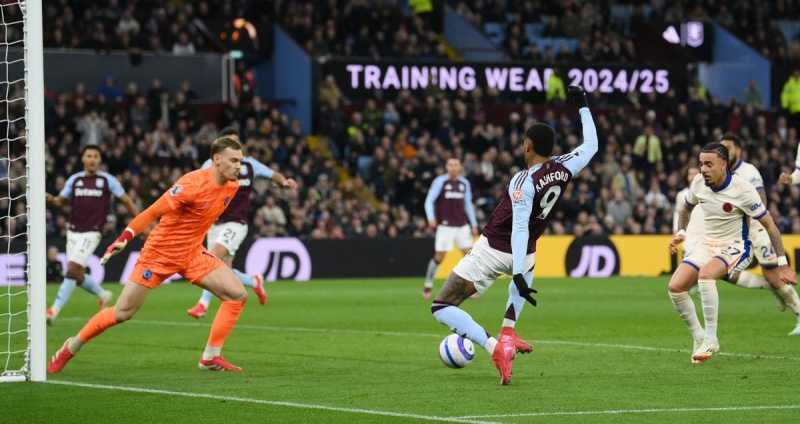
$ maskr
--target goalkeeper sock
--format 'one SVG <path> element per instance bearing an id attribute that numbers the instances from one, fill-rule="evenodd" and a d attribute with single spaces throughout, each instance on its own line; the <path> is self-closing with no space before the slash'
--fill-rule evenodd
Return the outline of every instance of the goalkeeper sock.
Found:
<path id="1" fill-rule="evenodd" d="M 698 282 L 705 325 L 705 340 L 717 340 L 717 330 L 719 303 L 718 293 L 715 279 L 700 279 Z"/>
<path id="2" fill-rule="evenodd" d="M 203 353 L 203 359 L 208 360 L 219 355 L 227 337 L 238 320 L 245 305 L 245 300 L 230 300 L 223 301 L 213 321 L 206 347 Z"/>
<path id="3" fill-rule="evenodd" d="M 52 307 L 57 313 L 62 309 L 71 296 L 74 289 L 76 285 L 76 280 L 71 278 L 65 277 L 62 282 L 58 290 L 57 295 Z"/>
<path id="4" fill-rule="evenodd" d="M 77 338 L 83 343 L 87 343 L 92 339 L 102 333 L 109 328 L 117 324 L 117 322 L 113 307 L 108 307 L 95 314 L 84 326 L 80 331 Z"/>
<path id="5" fill-rule="evenodd" d="M 766 288 L 770 287 L 769 283 L 764 278 L 757 275 L 749 271 L 742 271 L 740 274 L 736 283 L 737 286 L 745 288 Z"/>
<path id="6" fill-rule="evenodd" d="M 213 293 L 208 290 L 203 289 L 199 302 L 201 304 L 207 309 L 209 306 L 213 296 Z"/>
<path id="7" fill-rule="evenodd" d="M 425 277 L 424 286 L 429 288 L 433 287 L 433 281 L 438 268 L 438 265 L 434 259 L 430 259 L 428 264 L 426 273 Z"/>
<path id="8" fill-rule="evenodd" d="M 232 269 L 234 273 L 242 284 L 247 287 L 254 287 L 255 284 L 253 276 L 244 273 L 236 269 Z"/>
<path id="9" fill-rule="evenodd" d="M 88 273 L 85 274 L 83 282 L 81 284 L 81 288 L 92 294 L 96 296 L 100 296 L 103 292 L 103 290 L 98 282 L 96 282 Z"/>
<path id="10" fill-rule="evenodd" d="M 502 327 L 509 327 L 514 328 L 519 317 L 526 302 L 524 298 L 520 296 L 518 289 L 512 279 L 509 283 L 508 292 L 508 299 L 506 305 L 506 311 L 502 323 Z M 532 284 L 532 280 L 533 274 L 530 272 L 523 275 L 529 288 Z"/>
<path id="11" fill-rule="evenodd" d="M 676 310 L 686 324 L 694 340 L 702 340 L 704 337 L 703 329 L 700 324 L 699 321 L 694 303 L 688 293 L 689 292 L 669 292 L 670 298 Z"/>
<path id="12" fill-rule="evenodd" d="M 497 340 L 489 335 L 468 313 L 456 306 L 445 303 L 434 302 L 431 307 L 431 311 L 436 320 L 450 328 L 455 333 L 467 338 L 475 343 L 484 347 L 490 354 L 493 353 Z"/>
<path id="13" fill-rule="evenodd" d="M 784 285 L 774 291 L 783 299 L 785 304 L 796 316 L 800 317 L 800 299 L 794 287 L 788 284 L 784 284 Z"/>

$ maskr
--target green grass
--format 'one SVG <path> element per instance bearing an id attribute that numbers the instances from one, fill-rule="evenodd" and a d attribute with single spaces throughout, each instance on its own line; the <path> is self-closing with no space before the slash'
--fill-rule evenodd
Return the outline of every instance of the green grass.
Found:
<path id="1" fill-rule="evenodd" d="M 431 318 L 428 302 L 421 300 L 419 279 L 321 280 L 308 283 L 281 282 L 268 286 L 272 302 L 263 308 L 252 298 L 225 349 L 226 357 L 246 370 L 240 374 L 201 372 L 196 366 L 213 314 L 197 322 L 184 314 L 200 292 L 187 284 L 170 284 L 155 291 L 134 320 L 114 328 L 88 344 L 63 372 L 50 380 L 183 392 L 437 417 L 589 411 L 586 415 L 557 415 L 478 418 L 474 420 L 510 423 L 593 423 L 688 422 L 757 423 L 799 422 L 800 409 L 751 409 L 755 406 L 797 406 L 800 339 L 785 336 L 795 323 L 790 313 L 778 313 L 768 291 L 721 287 L 720 335 L 723 352 L 746 355 L 716 357 L 700 367 L 689 364 L 690 336 L 667 298 L 664 279 L 616 279 L 594 280 L 538 280 L 540 308 L 526 308 L 518 328 L 521 335 L 535 342 L 536 352 L 516 359 L 512 386 L 501 387 L 488 355 L 481 348 L 474 363 L 462 370 L 447 369 L 438 361 L 437 344 L 448 332 Z M 137 393 L 62 384 L 0 384 L 0 423 L 113 423 L 304 422 L 389 423 L 426 421 L 420 418 L 389 416 L 220 399 L 191 398 L 162 393 Z M 48 334 L 48 355 L 67 337 L 77 332 L 87 317 L 96 311 L 94 300 L 79 289 Z M 507 287 L 504 279 L 483 298 L 466 302 L 466 309 L 491 332 L 497 332 L 504 308 Z M 597 414 L 600 410 L 741 408 L 741 410 Z M 58 287 L 50 286 L 49 301 Z"/>

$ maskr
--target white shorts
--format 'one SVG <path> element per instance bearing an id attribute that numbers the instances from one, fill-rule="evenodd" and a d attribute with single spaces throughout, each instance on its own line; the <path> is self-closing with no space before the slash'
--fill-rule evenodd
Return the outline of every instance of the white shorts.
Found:
<path id="1" fill-rule="evenodd" d="M 729 241 L 712 241 L 704 240 L 696 245 L 684 258 L 683 262 L 693 267 L 699 271 L 704 265 L 714 258 L 721 259 L 727 267 L 728 273 L 745 270 L 752 260 L 752 250 L 750 245 L 750 241 L 737 240 Z"/>
<path id="2" fill-rule="evenodd" d="M 452 250 L 456 245 L 460 250 L 464 250 L 472 246 L 473 242 L 470 227 L 468 224 L 460 227 L 456 227 L 439 225 L 436 230 L 435 243 L 435 252 L 446 252 Z"/>
<path id="3" fill-rule="evenodd" d="M 100 231 L 78 232 L 67 231 L 67 238 L 66 253 L 67 261 L 76 263 L 86 268 L 90 256 L 94 253 L 101 240 L 101 235 Z"/>
<path id="4" fill-rule="evenodd" d="M 750 238 L 752 245 L 754 255 L 758 262 L 763 267 L 770 268 L 777 267 L 778 258 L 768 234 L 762 225 L 754 223 L 750 226 L 751 231 Z"/>
<path id="5" fill-rule="evenodd" d="M 503 274 L 511 275 L 513 271 L 512 262 L 512 254 L 500 251 L 491 247 L 486 237 L 481 235 L 468 254 L 460 260 L 453 270 L 458 276 L 473 283 L 478 292 L 482 294 L 493 284 L 497 277 Z M 535 261 L 535 254 L 531 254 L 526 257 L 525 271 L 527 271 L 533 268 Z"/>
<path id="6" fill-rule="evenodd" d="M 703 237 L 690 236 L 688 233 L 683 243 L 683 257 L 687 259 L 702 241 Z"/>
<path id="7" fill-rule="evenodd" d="M 212 226 L 207 235 L 207 246 L 210 251 L 214 244 L 219 244 L 226 248 L 231 257 L 235 255 L 239 247 L 246 237 L 248 232 L 248 225 L 236 222 L 227 222 L 220 224 L 216 224 Z"/>

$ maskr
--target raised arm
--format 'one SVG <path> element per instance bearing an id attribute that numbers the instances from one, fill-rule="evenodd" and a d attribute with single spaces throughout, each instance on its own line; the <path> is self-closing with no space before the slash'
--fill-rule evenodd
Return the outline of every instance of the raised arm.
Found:
<path id="1" fill-rule="evenodd" d="M 586 95 L 582 88 L 578 86 L 569 86 L 568 93 L 570 103 L 578 107 L 581 120 L 583 136 L 583 142 L 571 152 L 558 158 L 558 159 L 574 176 L 586 167 L 598 150 L 598 138 L 596 129 L 591 112 L 588 107 L 588 102 L 586 99 Z"/>

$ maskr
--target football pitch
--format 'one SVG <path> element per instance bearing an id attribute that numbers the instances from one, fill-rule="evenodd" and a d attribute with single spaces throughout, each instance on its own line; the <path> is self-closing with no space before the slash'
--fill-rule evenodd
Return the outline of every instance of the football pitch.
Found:
<path id="1" fill-rule="evenodd" d="M 800 421 L 800 339 L 786 336 L 795 321 L 789 312 L 778 313 L 772 296 L 765 290 L 748 290 L 720 285 L 720 340 L 723 354 L 698 367 L 689 364 L 690 335 L 667 298 L 665 278 L 616 278 L 612 279 L 537 279 L 539 308 L 527 306 L 518 325 L 519 334 L 535 344 L 534 354 L 517 356 L 511 386 L 502 386 L 487 353 L 480 348 L 472 365 L 458 371 L 444 367 L 437 356 L 438 343 L 449 331 L 430 316 L 429 303 L 420 297 L 421 279 L 317 280 L 307 283 L 281 282 L 267 285 L 271 303 L 261 307 L 253 295 L 224 350 L 226 358 L 245 369 L 243 373 L 213 373 L 196 369 L 218 301 L 201 321 L 189 318 L 186 313 L 201 291 L 185 283 L 167 285 L 153 292 L 134 320 L 109 330 L 85 347 L 63 372 L 40 384 L 0 384 L 2 423 L 235 423 L 239 422 L 294 423 L 319 422 L 373 423 L 418 422 L 509 423 L 629 423 L 652 422 L 787 423 Z M 96 311 L 94 299 L 78 289 L 48 334 L 48 357 Z M 492 333 L 498 332 L 505 306 L 507 279 L 502 279 L 482 298 L 465 302 L 465 309 Z M 48 303 L 58 287 L 48 286 Z M 107 283 L 118 295 L 121 286 Z"/>

